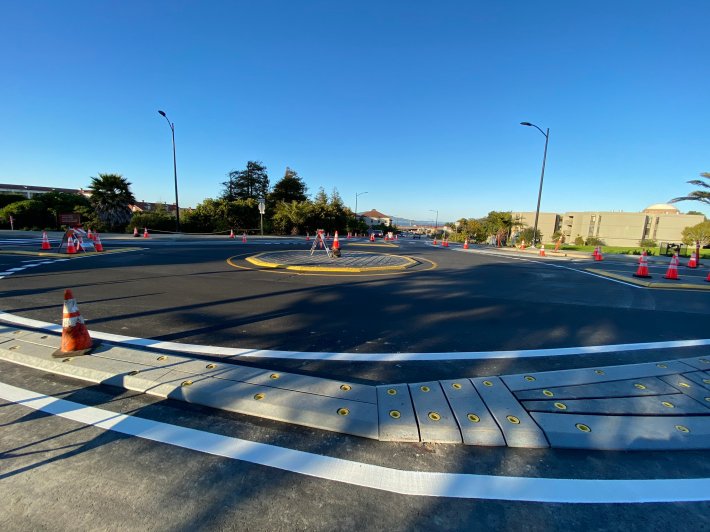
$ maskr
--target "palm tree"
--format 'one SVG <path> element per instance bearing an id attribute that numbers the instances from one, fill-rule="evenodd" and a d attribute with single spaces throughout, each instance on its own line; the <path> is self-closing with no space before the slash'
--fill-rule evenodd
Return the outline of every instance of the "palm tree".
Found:
<path id="1" fill-rule="evenodd" d="M 703 203 L 710 204 L 710 191 L 698 190 L 690 193 L 689 195 L 672 199 L 669 203 L 673 203 L 686 200 L 699 201 Z M 692 180 L 687 183 L 710 189 L 710 181 L 706 182 L 699 180 Z M 700 177 L 707 180 L 710 180 L 710 173 L 701 173 Z"/>
<path id="2" fill-rule="evenodd" d="M 92 177 L 92 182 L 88 188 L 91 192 L 91 202 L 100 221 L 111 230 L 123 230 L 130 221 L 132 216 L 129 205 L 135 203 L 135 198 L 130 189 L 130 183 L 119 174 L 101 174 L 97 177 Z"/>

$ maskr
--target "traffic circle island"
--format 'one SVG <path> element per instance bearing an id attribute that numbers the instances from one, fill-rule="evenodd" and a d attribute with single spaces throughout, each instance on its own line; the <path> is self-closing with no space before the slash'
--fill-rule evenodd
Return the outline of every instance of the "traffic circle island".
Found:
<path id="1" fill-rule="evenodd" d="M 411 269 L 416 270 L 429 269 L 436 265 L 430 261 L 407 256 L 376 252 L 360 251 L 343 251 L 340 257 L 332 256 L 323 251 L 319 250 L 313 253 L 307 250 L 287 250 L 285 251 L 267 251 L 246 257 L 244 261 L 254 266 L 266 269 L 277 269 L 311 273 L 354 273 L 385 272 L 396 273 Z M 234 266 L 238 266 L 235 262 L 236 257 L 232 257 L 227 261 Z"/>

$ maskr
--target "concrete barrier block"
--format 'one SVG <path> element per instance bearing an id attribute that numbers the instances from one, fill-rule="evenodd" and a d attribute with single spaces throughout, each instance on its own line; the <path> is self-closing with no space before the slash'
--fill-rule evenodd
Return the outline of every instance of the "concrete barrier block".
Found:
<path id="1" fill-rule="evenodd" d="M 682 359 L 678 360 L 690 366 L 695 369 L 703 371 L 710 371 L 710 354 L 704 356 Z"/>
<path id="2" fill-rule="evenodd" d="M 468 379 L 439 381 L 441 386 L 457 421 L 461 432 L 464 444 L 469 445 L 498 446 L 505 446 L 505 439 L 498 425 L 471 383 Z"/>
<path id="3" fill-rule="evenodd" d="M 552 447 L 561 448 L 604 450 L 673 450 L 710 449 L 710 416 L 665 416 L 661 417 L 633 416 L 576 415 L 534 412 L 532 416 L 545 433 Z"/>
<path id="4" fill-rule="evenodd" d="M 709 413 L 707 408 L 703 405 L 681 393 L 670 395 L 618 398 L 571 400 L 524 401 L 523 406 L 530 412 L 552 412 L 572 414 L 635 415 L 672 416 L 703 414 Z"/>
<path id="5" fill-rule="evenodd" d="M 709 390 L 710 390 L 710 374 L 703 372 L 700 371 L 696 372 L 691 372 L 682 375 L 685 377 L 699 385 Z"/>
<path id="6" fill-rule="evenodd" d="M 517 399 L 522 401 L 531 400 L 603 398 L 670 394 L 678 393 L 673 387 L 655 377 L 643 378 L 573 386 L 554 387 L 531 390 L 523 390 L 514 393 Z"/>
<path id="7" fill-rule="evenodd" d="M 710 415 L 710 390 L 703 385 L 697 383 L 685 375 L 674 375 L 670 376 L 661 377 L 664 381 L 677 390 L 693 399 L 705 408 L 708 415 Z"/>
<path id="8" fill-rule="evenodd" d="M 438 381 L 408 384 L 419 428 L 421 441 L 426 442 L 453 443 L 462 443 L 462 436 L 458 424 Z"/>
<path id="9" fill-rule="evenodd" d="M 366 385 L 304 375 L 262 369 L 257 373 L 244 380 L 252 384 L 268 386 L 314 394 L 376 404 L 377 396 L 375 387 Z"/>
<path id="10" fill-rule="evenodd" d="M 233 382 L 205 376 L 195 381 L 183 381 L 181 372 L 174 371 L 162 378 L 164 389 L 173 386 L 167 397 L 243 414 L 320 429 L 344 433 L 374 439 L 379 438 L 377 406 L 372 404 L 261 386 L 240 382 Z"/>
<path id="11" fill-rule="evenodd" d="M 611 381 L 635 379 L 681 373 L 689 371 L 688 366 L 678 361 L 665 361 L 656 363 L 647 363 L 554 371 L 509 375 L 501 377 L 511 391 L 515 392 L 533 389 L 591 384 Z"/>
<path id="12" fill-rule="evenodd" d="M 43 333 L 28 331 L 19 337 L 21 341 L 35 344 L 50 347 L 58 350 L 61 345 L 61 335 L 57 334 Z"/>
<path id="13" fill-rule="evenodd" d="M 399 441 L 420 442 L 420 436 L 413 405 L 407 384 L 379 386 L 376 388 L 378 401 L 377 405 L 379 424 L 379 440 L 384 441 Z"/>
<path id="14" fill-rule="evenodd" d="M 549 446 L 544 434 L 500 378 L 494 377 L 483 377 L 470 380 L 503 432 L 508 447 L 526 447 L 543 448 Z"/>

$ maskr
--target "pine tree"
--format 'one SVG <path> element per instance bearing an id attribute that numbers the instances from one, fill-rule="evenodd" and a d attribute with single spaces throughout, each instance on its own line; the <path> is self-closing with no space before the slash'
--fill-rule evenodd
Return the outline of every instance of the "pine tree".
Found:
<path id="1" fill-rule="evenodd" d="M 240 199 L 257 199 L 266 197 L 269 190 L 269 180 L 266 167 L 260 162 L 256 161 L 249 161 L 245 170 L 232 171 L 228 175 L 229 181 L 222 183 L 225 188 L 221 198 L 230 201 L 234 201 Z"/>

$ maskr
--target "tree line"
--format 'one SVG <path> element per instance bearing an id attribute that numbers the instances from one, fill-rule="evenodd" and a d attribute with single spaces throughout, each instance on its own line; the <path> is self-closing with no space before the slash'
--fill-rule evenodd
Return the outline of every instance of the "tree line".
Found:
<path id="1" fill-rule="evenodd" d="M 301 234 L 322 229 L 331 232 L 364 232 L 368 227 L 345 205 L 336 188 L 328 195 L 321 186 L 313 199 L 309 198 L 306 184 L 296 171 L 287 167 L 283 177 L 271 188 L 266 167 L 260 161 L 249 161 L 244 169 L 229 172 L 218 197 L 205 199 L 193 209 L 180 209 L 181 231 L 195 233 L 209 233 L 253 231 L 260 227 L 261 217 L 257 206 L 262 198 L 267 206 L 263 220 L 265 232 L 276 234 Z M 100 231 L 122 232 L 147 227 L 154 230 L 171 231 L 175 229 L 175 216 L 163 205 L 150 212 L 132 212 L 130 206 L 136 204 L 130 181 L 118 174 L 98 174 L 87 188 L 91 196 L 60 192 L 51 192 L 28 199 L 19 195 L 0 195 L 0 223 L 8 227 L 11 216 L 16 229 L 61 229 L 59 213 L 76 213 L 81 215 L 83 225 Z"/>

